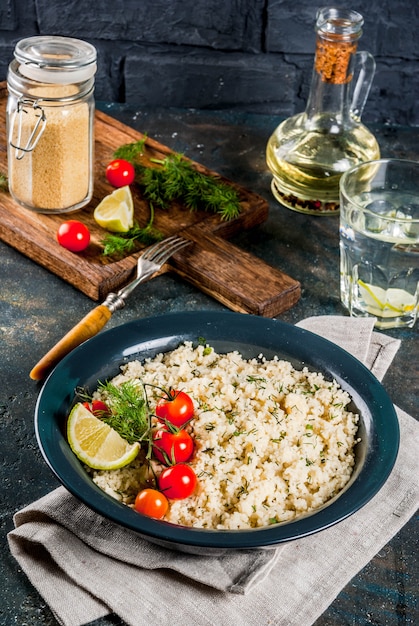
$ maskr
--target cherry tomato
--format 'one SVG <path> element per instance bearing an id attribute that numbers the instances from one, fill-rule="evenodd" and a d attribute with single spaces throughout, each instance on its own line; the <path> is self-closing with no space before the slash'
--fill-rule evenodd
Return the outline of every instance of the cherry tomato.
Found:
<path id="1" fill-rule="evenodd" d="M 170 389 L 164 397 L 160 399 L 156 407 L 156 414 L 159 419 L 164 422 L 168 422 L 174 425 L 178 428 L 182 426 L 192 418 L 194 413 L 194 405 L 192 400 L 189 395 L 184 392 Z"/>
<path id="2" fill-rule="evenodd" d="M 163 518 L 167 511 L 169 506 L 168 501 L 165 495 L 155 489 L 148 488 L 140 491 L 137 495 L 134 504 L 134 508 L 137 512 L 152 518 L 159 519 Z"/>
<path id="3" fill-rule="evenodd" d="M 90 232 L 86 225 L 76 220 L 68 220 L 60 225 L 57 232 L 57 240 L 60 245 L 73 252 L 80 252 L 87 248 L 90 242 Z"/>
<path id="4" fill-rule="evenodd" d="M 197 484 L 197 478 L 193 469 L 188 465 L 181 463 L 167 467 L 160 475 L 158 481 L 159 489 L 170 499 L 185 499 L 192 495 L 196 488 Z"/>
<path id="5" fill-rule="evenodd" d="M 91 403 L 85 402 L 83 404 L 92 414 L 99 418 L 106 416 L 110 414 L 109 408 L 103 401 L 97 400 L 93 400 Z"/>
<path id="6" fill-rule="evenodd" d="M 186 462 L 192 455 L 194 448 L 194 443 L 192 438 L 188 432 L 184 430 L 175 428 L 171 429 L 165 425 L 153 432 L 153 453 L 155 458 L 162 463 L 168 465 L 172 465 L 177 463 Z"/>
<path id="7" fill-rule="evenodd" d="M 121 159 L 115 159 L 109 163 L 106 169 L 106 176 L 110 184 L 117 188 L 132 184 L 135 178 L 135 169 L 131 162 Z"/>

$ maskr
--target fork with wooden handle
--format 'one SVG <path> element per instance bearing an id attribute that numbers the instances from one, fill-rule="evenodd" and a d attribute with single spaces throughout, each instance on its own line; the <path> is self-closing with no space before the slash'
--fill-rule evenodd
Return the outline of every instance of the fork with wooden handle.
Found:
<path id="1" fill-rule="evenodd" d="M 93 309 L 52 348 L 40 360 L 33 368 L 30 373 L 30 377 L 34 380 L 43 380 L 55 365 L 65 356 L 75 348 L 88 339 L 96 335 L 107 323 L 115 311 L 124 307 L 128 297 L 136 287 L 157 272 L 172 255 L 191 243 L 182 237 L 172 236 L 147 248 L 139 258 L 137 264 L 137 278 L 116 293 L 109 293 L 104 302 Z"/>

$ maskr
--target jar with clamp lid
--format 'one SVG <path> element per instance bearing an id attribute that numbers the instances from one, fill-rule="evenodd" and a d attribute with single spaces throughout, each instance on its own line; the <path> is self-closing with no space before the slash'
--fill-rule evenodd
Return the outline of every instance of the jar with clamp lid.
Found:
<path id="1" fill-rule="evenodd" d="M 18 41 L 14 53 L 14 60 L 10 63 L 7 77 L 8 95 L 7 111 L 8 165 L 9 189 L 12 196 L 23 207 L 41 213 L 63 213 L 78 210 L 90 201 L 93 191 L 94 107 L 94 77 L 96 70 L 96 49 L 89 43 L 73 38 L 53 36 L 36 36 Z"/>

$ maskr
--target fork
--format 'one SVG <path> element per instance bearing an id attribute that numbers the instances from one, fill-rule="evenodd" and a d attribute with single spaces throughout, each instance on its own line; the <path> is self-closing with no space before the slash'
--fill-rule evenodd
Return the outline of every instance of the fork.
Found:
<path id="1" fill-rule="evenodd" d="M 136 287 L 159 271 L 171 256 L 192 242 L 178 236 L 171 236 L 147 248 L 137 260 L 137 277 L 116 293 L 110 292 L 103 303 L 94 308 L 55 345 L 40 360 L 33 368 L 29 375 L 34 380 L 42 380 L 51 369 L 66 355 L 79 345 L 99 332 L 109 320 L 114 312 L 124 307 L 128 296 L 134 291 Z"/>

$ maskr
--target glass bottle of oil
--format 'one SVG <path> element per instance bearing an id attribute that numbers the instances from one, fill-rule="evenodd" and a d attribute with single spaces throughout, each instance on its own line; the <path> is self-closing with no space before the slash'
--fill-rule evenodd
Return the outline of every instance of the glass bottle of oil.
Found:
<path id="1" fill-rule="evenodd" d="M 311 88 L 305 112 L 295 115 L 281 123 L 269 139 L 267 146 L 267 164 L 273 175 L 272 193 L 279 202 L 289 208 L 303 213 L 316 214 L 339 213 L 339 179 L 344 172 L 357 163 L 379 158 L 379 147 L 374 135 L 359 121 L 368 96 L 375 69 L 374 57 L 366 51 L 357 52 L 358 40 L 362 33 L 363 18 L 358 12 L 332 8 L 325 8 L 318 11 L 316 23 L 316 50 Z M 352 81 L 355 68 L 359 68 L 359 75 L 356 81 Z"/>

